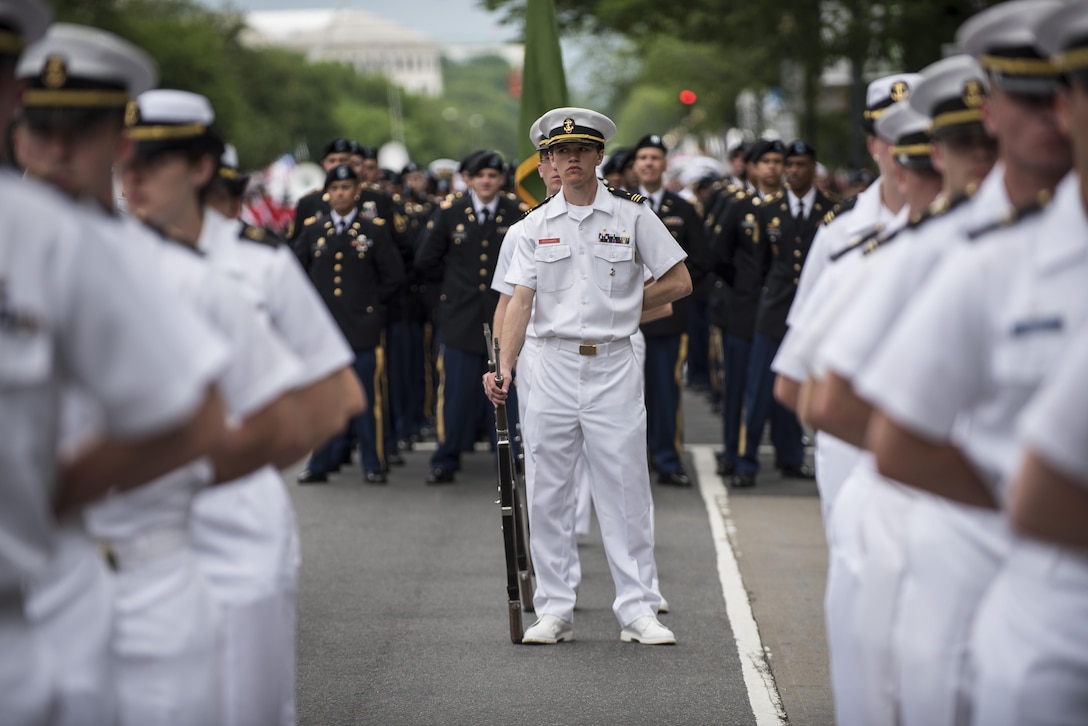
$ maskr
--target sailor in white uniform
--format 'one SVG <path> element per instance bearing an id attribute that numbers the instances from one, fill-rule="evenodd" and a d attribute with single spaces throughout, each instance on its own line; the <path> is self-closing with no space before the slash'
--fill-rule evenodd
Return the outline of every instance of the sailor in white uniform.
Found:
<path id="1" fill-rule="evenodd" d="M 882 236 L 860 253 L 866 261 L 857 268 L 861 286 L 849 294 L 850 304 L 835 323 L 817 353 L 817 377 L 809 394 L 808 417 L 812 424 L 864 450 L 870 407 L 853 389 L 853 382 L 948 244 L 947 233 L 963 223 L 969 185 L 976 185 L 991 168 L 997 147 L 982 128 L 981 109 L 986 83 L 982 69 L 974 59 L 962 55 L 942 60 L 923 70 L 909 100 L 895 105 L 876 122 L 878 131 L 898 137 L 892 149 L 899 167 L 897 174 L 909 203 L 911 222 L 897 234 Z M 836 506 L 831 519 L 837 541 L 851 539 L 860 543 L 858 583 L 849 620 L 853 622 L 854 647 L 861 665 L 861 679 L 855 684 L 865 703 L 865 723 L 874 726 L 897 723 L 897 685 L 893 627 L 897 614 L 897 597 L 905 566 L 905 532 L 918 492 L 877 474 L 871 456 L 865 451 L 842 488 L 839 503 L 861 501 L 857 506 Z M 843 618 L 845 613 L 828 612 L 829 619 Z M 944 199 L 933 203 L 939 192 Z M 852 535 L 841 531 L 852 527 Z"/>
<path id="2" fill-rule="evenodd" d="M 903 679 L 902 715 L 912 723 L 961 724 L 970 708 L 969 637 L 978 604 L 1007 555 L 1012 541 L 1000 511 L 1017 456 L 1015 421 L 1030 396 L 1064 349 L 1070 335 L 1088 315 L 1088 298 L 1073 280 L 1083 277 L 1084 240 L 1065 234 L 1043 234 L 1046 216 L 1038 211 L 1071 164 L 1069 146 L 1058 130 L 1052 105 L 1055 75 L 1046 59 L 1024 53 L 1033 47 L 1032 23 L 1058 4 L 1029 0 L 998 5 L 972 18 L 957 32 L 963 46 L 987 68 L 991 86 L 987 126 L 999 140 L 1001 182 L 1009 205 L 993 208 L 979 196 L 971 205 L 989 219 L 971 227 L 960 244 L 950 234 L 944 243 L 954 245 L 901 316 L 856 383 L 860 394 L 875 405 L 868 436 L 881 474 L 942 497 L 941 502 L 922 498 L 907 528 L 907 561 L 896 640 L 905 657 L 899 670 L 930 671 Z"/>
<path id="3" fill-rule="evenodd" d="M 655 618 L 659 597 L 653 590 L 654 570 L 651 498 L 646 464 L 645 407 L 631 341 L 644 308 L 653 308 L 691 293 L 690 277 L 681 263 L 686 255 L 653 213 L 622 192 L 611 192 L 594 176 L 607 140 L 616 132 L 611 120 L 587 109 L 563 108 L 545 113 L 540 127 L 547 129 L 548 149 L 564 183 L 561 193 L 526 217 L 506 282 L 516 285 L 502 331 L 504 387 L 492 400 L 502 400 L 532 312 L 537 333 L 543 340 L 534 369 L 525 425 L 536 467 L 533 497 L 530 501 L 531 545 L 538 582 L 534 603 L 539 620 L 526 631 L 524 643 L 552 643 L 573 638 L 572 620 L 575 598 L 569 579 L 575 493 L 571 476 L 578 453 L 585 444 L 591 462 L 602 464 L 590 481 L 616 590 L 613 610 L 622 627 L 621 640 L 653 644 L 675 643 L 675 636 Z M 642 276 L 644 264 L 656 280 L 643 291 Z"/>
<path id="4" fill-rule="evenodd" d="M 226 486 L 202 491 L 194 503 L 191 532 L 200 570 L 207 579 L 224 622 L 219 649 L 224 724 L 292 724 L 295 720 L 295 608 L 299 559 L 297 530 L 293 510 L 276 467 L 291 463 L 312 447 L 341 429 L 349 415 L 361 405 L 361 393 L 349 368 L 351 353 L 287 247 L 240 240 L 237 225 L 195 198 L 176 204 L 183 191 L 174 195 L 145 194 L 129 203 L 149 220 L 165 228 L 181 227 L 192 208 L 199 209 L 196 246 L 216 273 L 230 282 L 262 319 L 299 369 L 289 395 L 306 424 L 276 460 Z M 152 188 L 163 180 L 152 162 L 165 153 L 192 154 L 210 161 L 219 169 L 221 140 L 207 138 L 215 114 L 203 96 L 162 89 L 143 94 L 138 98 L 136 119 L 127 132 L 137 143 L 134 162 L 140 181 Z M 200 127 L 199 133 L 173 137 L 166 148 L 160 138 L 161 128 Z"/>
<path id="5" fill-rule="evenodd" d="M 1088 360 L 1088 330 L 1082 325 L 1044 386 L 1020 417 L 1020 442 L 1027 445 L 1027 457 L 1008 499 L 1008 512 L 1014 527 L 1024 536 L 1015 540 L 1008 560 L 980 606 L 972 637 L 972 650 L 977 679 L 975 686 L 975 724 L 1073 725 L 1088 722 L 1088 582 L 1088 526 L 1088 420 L 1083 403 L 1088 397 L 1084 373 Z M 1064 74 L 1058 97 L 1059 122 L 1072 139 L 1078 176 L 1065 180 L 1040 229 L 1040 240 L 1049 235 L 1067 242 L 1059 245 L 1078 257 L 1077 269 L 1083 270 L 1088 234 L 1088 188 L 1084 187 L 1088 136 L 1088 6 L 1073 2 L 1047 15 L 1035 29 L 1039 47 Z M 1063 304 L 1049 308 L 1061 314 L 1062 324 L 1076 325 Z M 1067 263 L 1057 254 L 1049 255 L 1053 267 Z"/>
<path id="6" fill-rule="evenodd" d="M 581 565 L 576 538 L 588 535 L 590 531 L 591 509 L 591 489 L 588 478 L 591 474 L 587 458 L 583 455 L 576 459 L 573 472 L 576 490 L 575 526 L 573 531 L 576 539 L 571 551 L 570 577 L 572 590 L 577 591 L 581 581 Z M 514 254 L 522 223 L 520 219 L 508 231 L 501 247 L 491 288 L 500 293 L 492 328 L 494 333 L 500 333 L 506 310 L 515 287 L 504 280 Z M 519 421 L 524 421 L 531 382 L 532 367 L 542 340 L 535 334 L 532 314 L 530 316 L 523 346 L 518 359 L 516 384 L 518 392 Z M 546 136 L 540 128 L 542 118 L 533 123 L 529 136 L 538 147 L 540 155 L 538 170 L 545 182 L 549 198 L 559 193 L 562 182 L 546 150 Z M 527 497 L 531 498 L 534 466 L 530 447 L 523 447 Z M 645 345 L 643 335 L 640 328 L 632 337 L 632 346 L 639 361 L 644 363 Z M 671 303 L 658 309 L 644 312 L 641 321 L 646 322 L 671 314 Z M 493 374 L 484 374 L 484 388 L 489 397 L 495 393 Z M 657 613 L 668 612 L 668 602 L 662 596 Z M 657 580 L 653 589 L 658 590 Z"/>
<path id="7" fill-rule="evenodd" d="M 156 278 L 159 246 L 148 229 L 115 213 L 111 159 L 123 145 L 124 108 L 134 95 L 150 88 L 158 75 L 149 56 L 116 36 L 96 29 L 59 23 L 23 54 L 16 75 L 28 85 L 23 97 L 24 109 L 14 135 L 16 159 L 28 174 L 54 185 L 81 205 L 78 210 L 84 244 L 114 246 L 129 271 L 161 290 L 171 288 Z M 97 544 L 90 538 L 79 515 L 62 521 L 57 547 L 46 571 L 28 583 L 27 614 L 55 656 L 59 697 L 56 723 L 93 725 L 116 721 L 116 702 L 112 668 L 113 601 L 112 580 Z M 81 387 L 73 386 L 65 390 L 62 426 L 62 459 L 70 461 L 93 445 L 94 407 Z M 176 326 L 172 338 L 192 351 L 201 351 L 210 329 L 186 306 L 178 306 L 176 315 L 189 323 L 187 330 Z"/>
<path id="8" fill-rule="evenodd" d="M 920 77 L 915 74 L 897 74 L 872 81 L 867 90 L 867 107 L 862 125 L 870 134 L 870 152 L 881 170 L 881 177 L 858 197 L 852 209 L 836 216 L 818 230 L 802 271 L 798 290 L 787 319 L 789 329 L 771 367 L 777 373 L 776 398 L 805 417 L 804 402 L 800 397 L 801 386 L 814 372 L 816 348 L 831 324 L 842 314 L 844 297 L 835 298 L 841 281 L 849 279 L 864 259 L 859 246 L 907 223 L 908 208 L 895 179 L 895 162 L 891 152 L 892 142 L 876 134 L 875 123 L 896 103 L 906 100 Z M 838 723 L 860 723 L 863 719 L 862 692 L 856 687 L 862 676 L 852 631 L 851 605 L 857 591 L 861 548 L 854 529 L 833 526 L 836 516 L 854 521 L 857 511 L 835 513 L 840 491 L 862 453 L 857 447 L 820 430 L 816 435 L 816 474 L 829 549 L 829 567 L 825 601 L 825 619 L 829 648 L 831 681 Z"/>
<path id="9" fill-rule="evenodd" d="M 272 461 L 295 440 L 296 410 L 287 394 L 299 374 L 299 364 L 277 339 L 248 299 L 237 293 L 231 282 L 214 271 L 194 248 L 199 231 L 189 217 L 170 229 L 174 239 L 162 242 L 160 273 L 179 299 L 196 306 L 228 345 L 229 361 L 220 382 L 232 423 L 222 449 L 201 465 L 179 469 L 149 485 L 111 497 L 87 511 L 90 529 L 109 549 L 116 578 L 114 653 L 117 667 L 121 723 L 220 723 L 219 614 L 196 562 L 189 527 L 193 499 L 204 486 L 230 481 Z M 200 190 L 217 170 L 218 150 L 211 164 L 190 156 L 178 145 L 192 143 L 195 136 L 211 148 L 217 143 L 208 128 L 191 122 L 154 124 L 158 156 L 154 174 L 147 174 L 132 158 L 125 164 L 122 175 L 130 208 L 137 211 L 153 200 L 189 196 L 194 208 Z M 154 106 L 142 106 L 136 120 L 143 118 L 147 129 L 156 117 Z M 199 103 L 189 106 L 195 117 L 202 109 Z"/>
<path id="10" fill-rule="evenodd" d="M 103 494 L 119 468 L 137 462 L 142 470 L 158 473 L 206 452 L 222 428 L 215 420 L 221 409 L 209 395 L 211 382 L 222 360 L 216 355 L 195 354 L 171 336 L 178 318 L 170 300 L 135 276 L 112 247 L 89 244 L 69 202 L 44 188 L 8 173 L 0 175 L 0 203 L 6 231 L 0 238 L 0 350 L 0 457 L 6 473 L 0 485 L 5 506 L 0 511 L 0 694 L 4 722 L 17 726 L 54 723 L 63 708 L 55 688 L 64 689 L 63 679 L 50 672 L 54 655 L 45 651 L 36 628 L 29 627 L 23 609 L 23 583 L 42 575 L 55 546 L 51 499 L 79 501 Z M 2 0 L 0 12 L 0 126 L 10 123 L 14 62 L 19 50 L 45 33 L 49 11 L 36 0 Z M 103 413 L 101 433 L 92 455 L 58 470 L 60 395 L 66 385 L 79 385 Z M 160 345 L 147 345 L 160 336 L 165 338 Z"/>

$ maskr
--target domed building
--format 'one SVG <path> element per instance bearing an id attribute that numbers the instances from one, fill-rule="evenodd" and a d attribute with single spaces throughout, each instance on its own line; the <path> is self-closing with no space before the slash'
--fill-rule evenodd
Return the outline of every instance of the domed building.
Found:
<path id="1" fill-rule="evenodd" d="M 246 43 L 254 45 L 268 44 L 281 46 L 302 52 L 310 61 L 337 61 L 350 64 L 361 72 L 385 76 L 398 86 L 410 92 L 428 95 L 439 95 L 442 91 L 441 48 L 435 40 L 425 34 L 366 11 L 351 9 L 323 10 L 257 11 L 246 14 L 248 29 L 243 38 Z"/>

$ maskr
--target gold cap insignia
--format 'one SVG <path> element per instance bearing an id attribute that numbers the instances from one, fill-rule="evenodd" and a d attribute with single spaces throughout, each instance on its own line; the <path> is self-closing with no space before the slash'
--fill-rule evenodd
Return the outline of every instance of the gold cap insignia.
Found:
<path id="1" fill-rule="evenodd" d="M 904 81 L 897 81 L 891 86 L 890 95 L 891 100 L 897 102 L 904 100 L 909 96 L 909 89 L 907 85 Z"/>
<path id="2" fill-rule="evenodd" d="M 979 108 L 982 104 L 984 96 L 981 85 L 977 80 L 970 80 L 965 83 L 963 90 L 962 99 L 967 108 Z"/>
<path id="3" fill-rule="evenodd" d="M 41 76 L 43 85 L 48 88 L 54 89 L 63 87 L 67 81 L 67 75 L 66 64 L 63 58 L 58 55 L 51 55 L 46 60 Z"/>
<path id="4" fill-rule="evenodd" d="M 575 125 L 573 119 L 569 118 L 564 120 L 563 127 L 564 131 L 569 134 L 569 133 L 573 132 Z"/>
<path id="5" fill-rule="evenodd" d="M 125 112 L 124 123 L 125 127 L 131 127 L 137 124 L 139 117 L 139 109 L 137 101 L 131 99 L 126 106 Z"/>

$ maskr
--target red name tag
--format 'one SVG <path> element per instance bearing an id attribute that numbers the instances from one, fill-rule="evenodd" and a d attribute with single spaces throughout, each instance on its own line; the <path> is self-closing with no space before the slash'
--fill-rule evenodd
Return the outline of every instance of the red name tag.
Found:
<path id="1" fill-rule="evenodd" d="M 539 245 L 552 244 L 556 244 L 560 243 L 560 238 L 542 238 L 537 240 Z"/>

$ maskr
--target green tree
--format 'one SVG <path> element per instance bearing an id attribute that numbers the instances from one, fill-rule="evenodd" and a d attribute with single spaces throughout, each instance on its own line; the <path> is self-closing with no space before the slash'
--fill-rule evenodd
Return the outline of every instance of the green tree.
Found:
<path id="1" fill-rule="evenodd" d="M 955 30 L 967 17 L 998 0 L 902 0 L 893 3 L 876 0 L 840 0 L 833 2 L 794 0 L 754 3 L 747 0 L 687 0 L 681 8 L 652 0 L 555 0 L 561 28 L 582 33 L 616 32 L 633 40 L 638 55 L 646 60 L 638 84 L 674 84 L 678 63 L 651 62 L 662 46 L 678 45 L 700 59 L 698 80 L 716 88 L 722 99 L 710 102 L 702 126 L 716 129 L 733 118 L 731 109 L 740 90 L 788 86 L 783 69 L 797 68 L 794 92 L 804 135 L 819 146 L 836 131 L 819 120 L 820 75 L 829 64 L 845 58 L 851 65 L 856 87 L 850 116 L 857 118 L 865 68 L 890 66 L 914 71 L 942 57 L 942 45 L 951 41 Z M 506 22 L 520 23 L 524 0 L 479 0 L 485 8 L 503 11 Z M 854 142 L 853 157 L 860 157 L 860 138 Z"/>

